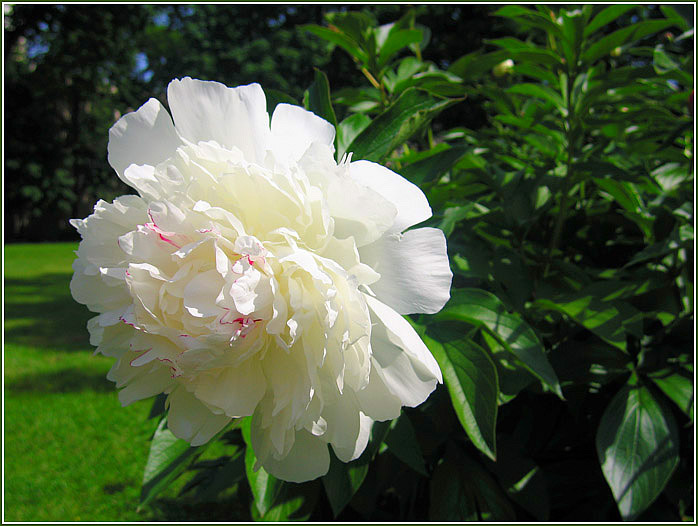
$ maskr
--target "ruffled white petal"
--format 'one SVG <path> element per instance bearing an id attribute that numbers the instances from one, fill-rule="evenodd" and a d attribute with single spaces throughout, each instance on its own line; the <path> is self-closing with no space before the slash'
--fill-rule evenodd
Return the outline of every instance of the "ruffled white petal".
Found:
<path id="1" fill-rule="evenodd" d="M 108 160 L 121 179 L 130 184 L 124 177 L 125 171 L 131 164 L 155 166 L 173 155 L 182 142 L 175 129 L 170 116 L 158 100 L 152 98 L 135 112 L 128 113 L 113 125 L 109 132 L 108 155 Z"/>
<path id="2" fill-rule="evenodd" d="M 299 160 L 305 153 L 312 143 L 317 143 L 332 146 L 335 135 L 335 129 L 330 123 L 310 112 L 297 106 L 286 104 L 278 104 L 275 109 L 271 121 L 271 132 L 273 139 L 275 156 L 294 162 Z"/>
<path id="3" fill-rule="evenodd" d="M 168 86 L 168 100 L 177 131 L 186 139 L 194 143 L 205 141 L 215 141 L 226 149 L 238 148 L 243 154 L 247 161 L 262 163 L 269 141 L 269 118 L 266 109 L 266 99 L 262 89 L 257 83 L 235 88 L 229 88 L 217 82 L 195 80 L 188 77 L 174 80 Z"/>
<path id="4" fill-rule="evenodd" d="M 282 459 L 277 459 L 270 455 L 263 463 L 265 470 L 277 478 L 291 482 L 304 482 L 315 479 L 326 474 L 329 469 L 330 456 L 326 442 L 303 429 L 295 432 L 295 441 L 287 455 Z"/>
<path id="5" fill-rule="evenodd" d="M 195 394 L 198 398 L 210 405 L 220 408 L 230 417 L 238 417 L 251 415 L 264 394 L 266 389 L 265 379 L 258 360 L 250 359 L 234 367 L 230 366 L 203 373 L 197 382 Z"/>
<path id="6" fill-rule="evenodd" d="M 403 405 L 413 407 L 422 403 L 434 389 L 437 382 L 442 382 L 442 375 L 437 363 L 426 346 L 408 322 L 389 307 L 366 294 L 366 300 L 372 312 L 373 326 L 371 340 L 373 355 L 379 366 L 377 371 L 390 391 L 402 401 Z"/>
<path id="7" fill-rule="evenodd" d="M 188 442 L 193 446 L 198 446 L 207 442 L 226 425 L 231 421 L 230 417 L 224 414 L 214 414 L 200 401 L 191 393 L 180 385 L 169 396 L 167 402 L 169 407 L 168 418 L 168 426 L 174 435 Z"/>
<path id="8" fill-rule="evenodd" d="M 371 289 L 382 302 L 388 305 L 401 314 L 426 313 L 430 314 L 438 312 L 449 301 L 452 276 L 448 260 L 445 236 L 440 229 L 426 227 L 408 231 L 403 234 L 395 233 L 387 234 L 375 242 L 359 249 L 362 262 L 367 264 L 380 274 L 381 278 L 371 285 Z"/>
<path id="9" fill-rule="evenodd" d="M 432 212 L 425 195 L 417 186 L 398 174 L 376 163 L 361 160 L 350 163 L 350 176 L 360 184 L 373 190 L 390 202 L 394 204 L 397 209 L 397 214 L 391 232 L 400 232 L 431 217 Z"/>

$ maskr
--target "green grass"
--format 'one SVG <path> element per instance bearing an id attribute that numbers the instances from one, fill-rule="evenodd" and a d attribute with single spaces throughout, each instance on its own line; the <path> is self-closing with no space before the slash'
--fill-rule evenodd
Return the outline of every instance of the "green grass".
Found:
<path id="1" fill-rule="evenodd" d="M 151 404 L 146 400 L 122 409 L 113 384 L 104 378 L 113 360 L 102 356 L 93 356 L 85 324 L 93 314 L 72 299 L 69 289 L 76 243 L 18 244 L 4 246 L 5 339 L 4 354 L 4 455 L 5 485 L 3 502 L 6 521 L 64 521 L 235 520 L 235 517 L 218 516 L 226 510 L 219 506 L 215 515 L 206 505 L 178 495 L 184 480 L 172 486 L 149 506 L 137 514 L 143 468 L 148 454 L 149 439 L 158 422 L 147 419 Z M 211 447 L 212 453 L 220 453 L 219 448 Z"/>

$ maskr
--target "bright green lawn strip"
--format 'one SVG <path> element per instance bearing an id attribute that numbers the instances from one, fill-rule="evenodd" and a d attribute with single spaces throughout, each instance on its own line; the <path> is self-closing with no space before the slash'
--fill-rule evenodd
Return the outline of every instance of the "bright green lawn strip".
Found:
<path id="1" fill-rule="evenodd" d="M 85 324 L 93 314 L 72 299 L 69 288 L 76 243 L 8 245 L 4 247 L 5 267 L 5 318 L 4 322 L 5 414 L 5 490 L 4 499 L 5 519 L 9 521 L 53 521 L 245 520 L 240 511 L 217 507 L 224 515 L 210 513 L 212 505 L 177 496 L 187 477 L 176 483 L 139 514 L 135 511 L 139 500 L 141 479 L 155 422 L 146 420 L 150 407 L 149 400 L 121 408 L 113 383 L 104 378 L 113 360 L 102 356 L 92 356 Z M 206 457 L 223 454 L 222 446 L 217 445 L 208 451 Z"/>

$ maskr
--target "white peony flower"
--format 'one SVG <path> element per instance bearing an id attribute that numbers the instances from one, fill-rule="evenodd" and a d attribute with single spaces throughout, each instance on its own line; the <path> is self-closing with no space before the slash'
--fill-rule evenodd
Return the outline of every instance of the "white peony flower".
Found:
<path id="1" fill-rule="evenodd" d="M 280 479 L 301 482 L 327 473 L 330 444 L 338 458 L 346 462 L 358 457 L 365 448 L 373 420 L 395 419 L 403 406 L 422 404 L 442 378 L 438 364 L 402 314 L 438 312 L 449 298 L 451 278 L 443 233 L 433 228 L 406 229 L 432 216 L 425 195 L 413 184 L 386 168 L 368 161 L 334 162 L 334 127 L 317 116 L 294 105 L 278 104 L 269 123 L 264 93 L 258 84 L 229 88 L 219 83 L 186 79 L 171 81 L 167 93 L 173 119 L 155 98 L 122 118 L 111 128 L 107 158 L 120 178 L 139 192 L 108 203 L 100 200 L 89 218 L 71 221 L 82 236 L 71 284 L 73 298 L 99 314 L 88 322 L 91 343 L 103 354 L 117 359 L 107 377 L 116 383 L 122 405 L 167 392 L 168 424 L 174 434 L 195 446 L 207 442 L 233 418 L 252 415 L 252 444 L 260 466 Z"/>

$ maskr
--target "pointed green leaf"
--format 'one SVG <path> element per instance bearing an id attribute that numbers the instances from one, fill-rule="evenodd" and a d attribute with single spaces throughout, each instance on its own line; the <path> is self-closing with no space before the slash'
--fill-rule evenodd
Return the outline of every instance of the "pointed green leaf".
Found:
<path id="1" fill-rule="evenodd" d="M 364 51 L 362 50 L 357 42 L 342 32 L 313 24 L 305 25 L 300 28 L 314 34 L 319 37 L 339 46 L 362 63 L 366 62 L 368 57 Z"/>
<path id="2" fill-rule="evenodd" d="M 673 415 L 656 401 L 648 389 L 631 381 L 614 397 L 602 416 L 596 438 L 597 452 L 603 473 L 612 491 L 622 517 L 626 520 L 633 520 L 648 507 L 663 490 L 678 462 L 678 431 Z"/>
<path id="3" fill-rule="evenodd" d="M 489 292 L 479 289 L 458 289 L 453 291 L 451 300 L 446 306 L 435 318 L 439 319 L 464 321 L 485 328 L 532 373 L 561 398 L 563 398 L 558 379 L 547 358 L 544 348 L 532 328 L 516 313 L 509 313 L 499 299 Z"/>
<path id="4" fill-rule="evenodd" d="M 328 473 L 321 478 L 335 517 L 339 515 L 361 486 L 368 472 L 369 465 L 383 442 L 389 430 L 390 422 L 374 422 L 371 432 L 371 437 L 364 453 L 357 459 L 349 463 L 345 463 L 338 459 L 332 450 L 330 450 L 330 465 Z"/>
<path id="5" fill-rule="evenodd" d="M 306 109 L 321 117 L 331 124 L 336 128 L 337 126 L 337 119 L 331 102 L 329 82 L 326 75 L 320 70 L 315 67 L 315 76 L 313 82 L 305 93 L 304 98 L 304 105 Z"/>
<path id="6" fill-rule="evenodd" d="M 283 491 L 285 483 L 269 474 L 261 467 L 255 471 L 254 467 L 257 460 L 251 445 L 251 417 L 247 417 L 244 421 L 241 427 L 246 446 L 245 457 L 245 468 L 248 482 L 253 495 L 256 508 L 262 518 L 272 509 L 282 491 Z"/>
<path id="7" fill-rule="evenodd" d="M 631 26 L 620 29 L 602 38 L 587 48 L 583 53 L 581 58 L 586 64 L 591 64 L 610 53 L 615 48 L 623 45 L 628 44 L 672 26 L 675 25 L 675 21 L 672 19 L 668 20 L 650 20 L 639 22 Z"/>
<path id="8" fill-rule="evenodd" d="M 424 459 L 421 448 L 412 425 L 407 415 L 404 411 L 400 417 L 392 421 L 390 428 L 385 440 L 388 450 L 400 460 L 420 474 L 427 476 Z"/>
<path id="9" fill-rule="evenodd" d="M 409 88 L 402 93 L 398 99 L 372 121 L 352 142 L 347 148 L 347 152 L 353 152 L 355 159 L 363 159 L 375 161 L 381 161 L 386 157 L 398 146 L 402 144 L 443 110 L 459 101 L 456 100 L 436 98 L 425 91 L 413 88 Z"/>
<path id="10" fill-rule="evenodd" d="M 163 417 L 160 422 L 152 439 L 149 453 L 144 472 L 140 500 L 140 506 L 145 505 L 177 478 L 206 448 L 214 439 L 199 447 L 192 447 L 185 441 L 174 436 L 167 426 L 167 418 Z"/>
<path id="11" fill-rule="evenodd" d="M 669 369 L 654 372 L 648 375 L 667 397 L 670 398 L 693 422 L 694 416 L 694 385 L 687 373 L 682 374 L 680 371 Z"/>
<path id="12" fill-rule="evenodd" d="M 370 124 L 371 120 L 368 116 L 362 113 L 355 113 L 342 121 L 337 128 L 337 157 L 338 161 L 341 160 L 344 155 L 347 151 L 347 147 L 361 131 L 362 131 Z"/>
<path id="13" fill-rule="evenodd" d="M 598 30 L 609 24 L 619 17 L 629 11 L 637 8 L 637 5 L 627 4 L 617 4 L 606 7 L 599 12 L 584 29 L 584 36 L 587 37 L 591 35 Z"/>
<path id="14" fill-rule="evenodd" d="M 438 363 L 451 398 L 452 405 L 461 424 L 474 445 L 492 460 L 496 460 L 496 448 L 495 433 L 499 391 L 496 367 L 486 351 L 469 339 L 464 339 L 441 343 L 425 335 L 424 339 Z"/>

